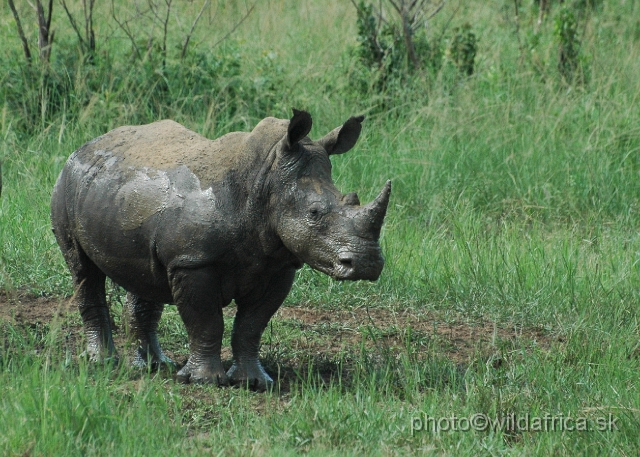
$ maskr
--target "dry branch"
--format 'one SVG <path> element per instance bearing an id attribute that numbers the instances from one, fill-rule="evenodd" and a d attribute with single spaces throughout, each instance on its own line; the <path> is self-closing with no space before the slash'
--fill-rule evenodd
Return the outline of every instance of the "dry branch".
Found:
<path id="1" fill-rule="evenodd" d="M 130 41 L 138 59 L 141 59 L 142 57 L 141 53 L 136 43 L 135 38 L 129 29 L 128 24 L 129 20 L 122 22 L 118 19 L 116 15 L 115 10 L 114 0 L 112 0 L 111 4 L 112 8 L 111 9 L 112 17 L 121 30 L 126 34 Z M 139 10 L 138 12 L 139 16 L 140 14 Z"/>
<path id="2" fill-rule="evenodd" d="M 213 47 L 215 47 L 228 38 L 249 16 L 255 8 L 256 5 L 258 0 L 256 0 L 246 13 L 240 20 L 240 21 L 236 23 L 232 29 L 213 45 Z"/>
<path id="3" fill-rule="evenodd" d="M 36 7 L 38 22 L 38 28 L 39 32 L 38 39 L 38 43 L 41 60 L 44 62 L 48 62 L 50 57 L 51 47 L 54 40 L 54 33 L 51 29 L 51 24 L 53 0 L 49 0 L 48 11 L 45 18 L 45 12 L 41 1 L 37 0 Z"/>
<path id="4" fill-rule="evenodd" d="M 61 0 L 61 3 L 70 23 L 78 38 L 82 51 L 91 56 L 95 53 L 95 36 L 92 19 L 95 0 L 89 0 L 89 4 L 87 6 L 87 0 L 83 0 L 84 18 L 85 23 L 84 26 L 84 37 L 75 19 L 68 8 L 65 0 Z"/>
<path id="5" fill-rule="evenodd" d="M 31 53 L 29 47 L 28 42 L 24 33 L 18 13 L 15 7 L 13 0 L 8 0 L 9 6 L 13 14 L 14 18 L 16 22 L 18 33 L 21 40 L 25 57 L 28 63 L 32 62 L 31 61 Z"/>
<path id="6" fill-rule="evenodd" d="M 201 9 L 194 21 L 189 32 L 186 37 L 182 48 L 181 55 L 181 60 L 183 60 L 186 55 L 187 50 L 191 37 L 195 30 L 197 24 L 206 8 L 210 2 L 210 0 L 205 0 Z"/>

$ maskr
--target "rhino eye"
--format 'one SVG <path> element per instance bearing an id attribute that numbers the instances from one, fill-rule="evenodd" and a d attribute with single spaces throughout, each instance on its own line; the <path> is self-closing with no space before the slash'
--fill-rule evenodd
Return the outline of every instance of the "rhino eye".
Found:
<path id="1" fill-rule="evenodd" d="M 309 215 L 312 220 L 316 220 L 320 218 L 323 212 L 323 208 L 321 204 L 319 203 L 313 203 L 309 208 Z"/>

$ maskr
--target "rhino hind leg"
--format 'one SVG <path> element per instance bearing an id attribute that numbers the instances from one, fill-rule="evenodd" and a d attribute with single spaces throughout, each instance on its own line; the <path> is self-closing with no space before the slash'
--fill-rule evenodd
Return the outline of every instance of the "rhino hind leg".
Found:
<path id="1" fill-rule="evenodd" d="M 112 336 L 111 318 L 105 295 L 105 275 L 86 255 L 79 246 L 75 245 L 65 253 L 65 258 L 71 270 L 75 287 L 75 293 L 72 299 L 79 310 L 83 321 L 87 343 L 87 349 L 82 355 L 88 357 L 91 361 L 100 362 L 113 361 L 117 363 L 118 359 Z"/>
<path id="2" fill-rule="evenodd" d="M 232 384 L 245 386 L 258 391 L 263 391 L 273 386 L 273 380 L 266 372 L 260 363 L 259 356 L 260 342 L 262 334 L 272 316 L 278 309 L 290 291 L 295 275 L 295 269 L 291 268 L 284 271 L 280 271 L 272 277 L 266 292 L 260 296 L 251 297 L 236 301 L 238 308 L 235 318 L 231 340 L 234 362 L 227 374 Z"/>
<path id="3" fill-rule="evenodd" d="M 222 305 L 220 297 L 211 293 L 210 286 L 214 281 L 213 272 L 206 268 L 200 269 L 177 269 L 169 273 L 174 301 L 185 325 L 189 339 L 190 353 L 187 363 L 177 374 L 177 380 L 186 383 L 213 383 L 219 385 L 228 385 L 229 381 L 221 361 L 221 348 L 224 329 L 224 320 L 222 312 Z"/>
<path id="4" fill-rule="evenodd" d="M 86 254 L 73 234 L 72 225 L 67 210 L 65 199 L 63 174 L 62 174 L 53 190 L 51 209 L 51 217 L 54 234 L 72 275 L 75 291 L 72 301 L 79 309 L 84 325 L 87 342 L 87 350 L 81 355 L 88 356 L 90 360 L 98 362 L 113 360 L 116 364 L 118 360 L 112 336 L 111 319 L 105 293 L 105 275 Z"/>
<path id="5" fill-rule="evenodd" d="M 147 301 L 132 293 L 127 293 L 125 305 L 125 310 L 128 316 L 128 328 L 129 338 L 134 342 L 134 350 L 132 362 L 133 366 L 143 368 L 150 365 L 153 369 L 158 369 L 162 367 L 175 368 L 174 362 L 168 357 L 164 353 L 159 343 L 157 332 L 158 324 L 162 315 L 164 304 Z"/>

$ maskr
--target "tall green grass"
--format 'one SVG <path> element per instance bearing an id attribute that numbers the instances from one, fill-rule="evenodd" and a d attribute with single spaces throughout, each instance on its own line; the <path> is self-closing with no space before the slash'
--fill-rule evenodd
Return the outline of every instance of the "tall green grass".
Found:
<path id="1" fill-rule="evenodd" d="M 0 440 L 0 448 L 4 455 L 23 453 L 30 455 L 148 455 L 151 450 L 160 455 L 175 455 L 181 443 L 175 432 L 176 423 L 170 419 L 180 405 L 164 392 L 163 385 L 146 378 L 130 383 L 126 372 L 114 373 L 112 366 L 101 367 L 71 364 L 69 351 L 59 350 L 57 344 L 64 340 L 53 325 L 48 328 L 40 328 L 26 335 L 18 333 L 9 326 L 2 326 L 4 351 L 0 360 L 0 378 L 4 387 L 1 403 L 0 423 L 4 426 Z M 132 433 L 140 436 L 132 440 Z M 25 353 L 25 348 L 36 348 Z"/>
<path id="2" fill-rule="evenodd" d="M 511 2 L 467 2 L 453 19 L 454 26 L 470 21 L 480 41 L 474 77 L 452 79 L 443 73 L 429 83 L 418 76 L 382 111 L 380 94 L 355 94 L 349 76 L 356 64 L 349 49 L 356 46 L 355 11 L 349 2 L 272 0 L 261 4 L 231 38 L 215 49 L 209 48 L 242 13 L 243 5 L 227 6 L 199 28 L 189 65 L 181 67 L 172 48 L 167 73 L 158 74 L 158 62 L 150 59 L 127 69 L 128 44 L 101 9 L 98 39 L 108 36 L 94 69 L 71 65 L 73 33 L 61 24 L 53 53 L 67 51 L 67 63 L 53 69 L 78 92 L 30 125 L 6 94 L 1 100 L 0 158 L 3 162 L 3 192 L 0 201 L 0 290 L 71 295 L 70 278 L 49 227 L 48 208 L 52 185 L 70 152 L 116 125 L 171 117 L 212 138 L 235 129 L 249 130 L 264 116 L 288 117 L 292 106 L 309 110 L 314 118 L 312 137 L 317 138 L 355 114 L 368 114 L 356 149 L 333 159 L 335 180 L 341 191 L 357 191 L 362 201 L 373 199 L 388 178 L 394 185 L 382 239 L 386 267 L 377 283 L 338 283 L 307 268 L 301 270 L 285 306 L 298 304 L 326 309 L 375 307 L 429 310 L 442 319 L 472 323 L 480 321 L 540 329 L 550 342 L 548 347 L 496 341 L 490 350 L 505 363 L 496 369 L 484 351 L 460 366 L 443 356 L 443 347 L 429 340 L 406 339 L 407 351 L 396 357 L 377 349 L 352 348 L 343 355 L 349 376 L 335 376 L 327 386 L 318 380 L 318 360 L 297 350 L 300 333 L 277 321 L 271 327 L 279 344 L 266 347 L 270 370 L 294 360 L 308 360 L 312 369 L 294 366 L 301 373 L 287 394 L 256 395 L 242 390 L 176 386 L 165 378 L 69 362 L 57 324 L 29 329 L 4 324 L 0 341 L 0 449 L 4 454 L 63 455 L 237 454 L 400 454 L 635 455 L 640 447 L 639 344 L 640 158 L 640 5 L 626 0 L 604 4 L 581 25 L 582 49 L 590 75 L 586 84 L 567 85 L 557 75 L 551 19 L 541 27 L 539 45 L 529 48 L 538 12 L 528 3 L 521 7 L 519 48 Z M 612 432 L 471 432 L 411 433 L 411 420 L 423 413 L 433 417 L 510 414 L 595 416 L 617 416 L 619 430 Z M 21 57 L 9 7 L 0 5 L 1 84 L 13 81 L 8 65 Z M 183 352 L 186 338 L 174 311 L 163 321 L 163 336 Z M 451 5 L 430 24 L 438 34 L 455 7 Z M 25 103 L 37 99 L 36 87 L 25 82 Z M 170 42 L 180 44 L 180 34 L 175 30 Z M 166 84 L 170 92 L 158 92 L 158 84 Z"/>
<path id="3" fill-rule="evenodd" d="M 267 362 L 288 365 L 291 356 L 303 362 L 287 393 L 269 392 L 259 395 L 240 389 L 223 389 L 207 386 L 180 386 L 162 376 L 145 374 L 125 368 L 87 366 L 83 361 L 70 361 L 64 347 L 64 334 L 35 328 L 26 338 L 4 327 L 5 356 L 0 374 L 6 395 L 1 398 L 0 423 L 5 431 L 0 439 L 0 448 L 5 454 L 64 455 L 199 455 L 210 452 L 238 455 L 286 455 L 306 452 L 316 455 L 393 455 L 432 451 L 458 455 L 497 454 L 625 454 L 637 449 L 639 420 L 637 410 L 637 365 L 619 363 L 626 358 L 628 348 L 615 345 L 615 337 L 597 328 L 583 328 L 565 333 L 567 340 L 559 352 L 496 340 L 495 350 L 503 362 L 499 368 L 481 355 L 460 366 L 440 355 L 438 343 L 407 339 L 407 351 L 393 357 L 381 348 L 348 350 L 335 362 L 337 369 L 330 381 L 321 381 L 318 361 L 308 354 L 308 366 L 295 349 L 299 335 L 290 334 L 279 320 L 275 325 L 280 341 L 280 353 L 270 355 Z M 538 432 L 508 431 L 411 431 L 417 417 L 472 417 L 475 413 L 498 419 L 514 413 L 520 417 L 569 416 L 593 421 L 611 414 L 616 420 L 613 431 L 568 432 L 559 430 Z M 38 354 L 23 353 L 25 348 L 38 348 Z"/>

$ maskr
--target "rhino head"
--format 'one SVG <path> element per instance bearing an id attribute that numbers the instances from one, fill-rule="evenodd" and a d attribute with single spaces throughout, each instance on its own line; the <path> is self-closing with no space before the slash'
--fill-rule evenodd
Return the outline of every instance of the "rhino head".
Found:
<path id="1" fill-rule="evenodd" d="M 377 198 L 369 204 L 361 206 L 356 193 L 341 194 L 332 181 L 330 155 L 346 153 L 354 146 L 360 134 L 363 116 L 351 118 L 345 123 L 317 141 L 310 140 L 307 136 L 312 126 L 311 116 L 307 112 L 295 110 L 285 134 L 276 146 L 275 162 L 271 170 L 271 198 L 270 207 L 277 235 L 287 249 L 301 261 L 337 280 L 377 280 L 384 266 L 379 239 L 391 192 L 391 181 L 387 182 Z"/>

